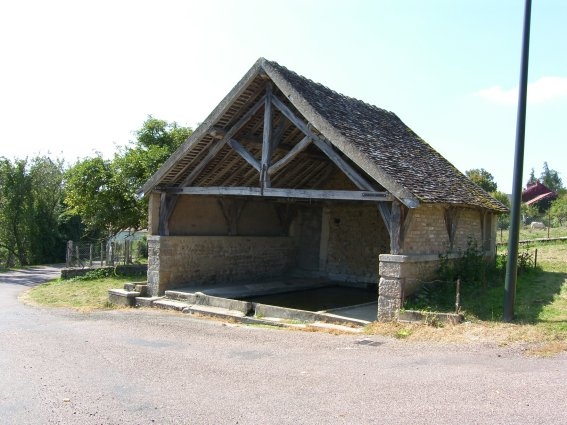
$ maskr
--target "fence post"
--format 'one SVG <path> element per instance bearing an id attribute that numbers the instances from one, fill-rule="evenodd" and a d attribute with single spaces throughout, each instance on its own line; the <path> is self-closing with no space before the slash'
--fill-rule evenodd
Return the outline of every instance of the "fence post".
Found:
<path id="1" fill-rule="evenodd" d="M 77 244 L 75 247 L 76 259 L 78 264 L 80 264 L 80 258 L 79 247 Z"/>
<path id="2" fill-rule="evenodd" d="M 92 267 L 93 263 L 93 244 L 90 244 L 89 247 L 89 267 Z"/>
<path id="3" fill-rule="evenodd" d="M 102 268 L 104 264 L 103 261 L 103 252 L 105 255 L 105 252 L 103 242 L 101 242 L 100 245 L 100 265 Z"/>

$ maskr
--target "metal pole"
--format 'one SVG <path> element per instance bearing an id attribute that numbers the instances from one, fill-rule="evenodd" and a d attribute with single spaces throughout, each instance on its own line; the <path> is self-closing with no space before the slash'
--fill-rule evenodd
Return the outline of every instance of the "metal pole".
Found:
<path id="1" fill-rule="evenodd" d="M 525 7 L 521 65 L 517 120 L 515 154 L 510 232 L 508 244 L 508 257 L 506 273 L 504 301 L 504 311 L 503 318 L 505 322 L 511 322 L 514 317 L 514 310 L 517 275 L 517 265 L 521 196 L 524 153 L 525 131 L 528 69 L 530 24 L 531 12 L 531 0 L 526 0 Z"/>

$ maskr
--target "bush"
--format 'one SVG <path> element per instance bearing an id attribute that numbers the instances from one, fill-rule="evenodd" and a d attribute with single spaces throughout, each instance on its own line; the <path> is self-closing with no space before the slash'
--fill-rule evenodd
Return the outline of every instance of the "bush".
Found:
<path id="1" fill-rule="evenodd" d="M 405 308 L 429 311 L 433 310 L 442 311 L 452 310 L 455 305 L 456 285 L 457 278 L 461 280 L 461 301 L 469 304 L 473 298 L 477 298 L 501 285 L 506 272 L 507 254 L 501 254 L 497 256 L 495 261 L 486 258 L 478 248 L 476 242 L 469 240 L 466 249 L 459 258 L 450 259 L 447 253 L 440 256 L 440 266 L 438 270 L 438 279 L 433 281 L 424 283 L 419 291 L 407 298 Z M 518 255 L 518 274 L 525 273 L 534 269 L 534 255 L 529 250 L 529 246 L 524 246 Z"/>

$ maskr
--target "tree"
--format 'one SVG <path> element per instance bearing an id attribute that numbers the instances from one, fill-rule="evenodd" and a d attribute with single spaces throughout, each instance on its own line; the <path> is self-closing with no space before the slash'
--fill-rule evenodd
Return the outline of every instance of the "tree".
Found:
<path id="1" fill-rule="evenodd" d="M 510 200 L 507 194 L 502 192 L 496 191 L 491 193 L 491 197 L 492 196 L 499 201 L 508 208 L 510 209 L 511 205 Z M 499 215 L 498 216 L 497 225 L 499 229 L 508 229 L 510 222 L 510 213 L 504 213 Z"/>
<path id="2" fill-rule="evenodd" d="M 7 267 L 18 265 L 28 265 L 29 250 L 27 238 L 28 234 L 27 229 L 32 221 L 32 201 L 29 195 L 31 191 L 31 180 L 26 171 L 27 160 L 18 160 L 13 163 L 7 159 L 3 158 L 0 164 L 0 241 L 4 262 Z"/>
<path id="3" fill-rule="evenodd" d="M 62 160 L 55 160 L 44 156 L 33 158 L 30 163 L 29 173 L 32 183 L 31 193 L 33 205 L 33 224 L 30 236 L 31 248 L 31 264 L 60 261 L 65 256 L 65 236 L 62 232 L 63 218 L 62 214 L 64 209 L 63 200 L 64 196 L 63 187 L 64 164 Z"/>
<path id="4" fill-rule="evenodd" d="M 558 172 L 549 168 L 548 163 L 544 162 L 543 166 L 543 170 L 540 178 L 540 182 L 553 191 L 558 192 L 563 187 L 562 180 L 559 176 Z"/>
<path id="5" fill-rule="evenodd" d="M 534 168 L 531 168 L 530 175 L 527 182 L 526 186 L 530 186 L 537 183 L 538 180 L 536 179 L 535 174 Z"/>
<path id="6" fill-rule="evenodd" d="M 551 216 L 557 220 L 561 227 L 567 220 L 567 195 L 563 195 L 551 203 L 551 207 L 549 213 Z"/>
<path id="7" fill-rule="evenodd" d="M 64 240 L 60 231 L 63 191 L 62 185 L 63 161 L 54 161 L 46 157 L 37 157 L 30 160 L 26 159 L 11 161 L 2 157 L 0 161 L 0 260 L 6 267 L 60 261 L 64 258 Z"/>
<path id="8" fill-rule="evenodd" d="M 497 191 L 497 184 L 494 180 L 494 176 L 483 168 L 479 169 L 475 169 L 467 170 L 465 173 L 469 179 L 482 188 L 487 192 L 491 193 Z"/>
<path id="9" fill-rule="evenodd" d="M 147 199 L 138 199 L 136 195 L 139 189 L 145 182 L 164 162 L 192 133 L 191 128 L 178 126 L 175 122 L 171 123 L 149 116 L 142 126 L 136 133 L 137 139 L 128 146 L 120 148 L 112 160 L 106 160 L 99 156 L 78 162 L 66 173 L 66 185 L 67 195 L 65 201 L 69 208 L 70 213 L 80 215 L 90 234 L 114 235 L 119 231 L 129 229 L 140 229 L 147 226 Z"/>
<path id="10" fill-rule="evenodd" d="M 65 175 L 65 183 L 66 189 L 65 202 L 68 206 L 68 213 L 79 215 L 90 233 L 95 235 L 102 233 L 106 236 L 114 234 L 121 230 L 136 224 L 136 203 L 134 197 L 128 190 L 124 182 L 119 177 L 115 171 L 112 162 L 98 156 L 80 161 L 67 171 Z"/>

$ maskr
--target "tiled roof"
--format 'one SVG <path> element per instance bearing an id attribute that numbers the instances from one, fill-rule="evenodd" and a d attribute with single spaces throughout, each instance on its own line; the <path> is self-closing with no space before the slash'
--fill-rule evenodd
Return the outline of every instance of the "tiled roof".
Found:
<path id="1" fill-rule="evenodd" d="M 288 106 L 300 118 L 364 175 L 378 189 L 384 189 L 409 206 L 425 203 L 439 203 L 477 207 L 502 212 L 508 209 L 471 181 L 417 135 L 393 113 L 343 95 L 299 75 L 276 63 L 261 58 L 257 62 L 193 134 L 144 186 L 141 191 L 147 193 L 157 186 L 177 186 L 195 170 L 200 170 L 198 165 L 214 142 L 214 131 L 228 131 L 242 116 L 248 112 L 264 93 L 266 80 L 274 83 L 274 95 Z M 286 176 L 281 173 L 271 180 L 274 186 L 320 189 L 322 179 L 333 170 L 334 165 L 315 148 L 311 147 L 286 166 Z M 229 147 L 223 147 L 215 160 L 205 167 L 192 184 L 203 186 L 211 185 L 240 186 L 257 184 L 257 177 L 249 168 Z M 273 164 L 302 139 L 303 135 L 293 125 L 285 127 L 279 147 L 283 151 L 274 153 Z M 261 107 L 245 127 L 234 136 L 239 140 L 261 138 L 263 109 Z M 252 155 L 259 159 L 260 152 L 257 144 L 251 143 L 246 147 Z M 283 117 L 276 111 L 274 123 Z"/>
<path id="2" fill-rule="evenodd" d="M 544 199 L 556 197 L 556 193 L 551 190 L 546 186 L 538 181 L 534 182 L 536 183 L 527 186 L 527 188 L 522 191 L 522 202 L 529 204 L 536 203 Z"/>
<path id="3" fill-rule="evenodd" d="M 393 113 L 353 98 L 342 95 L 324 86 L 301 76 L 274 62 L 268 64 L 282 75 L 313 108 L 316 112 L 342 135 L 344 139 L 396 181 L 422 201 L 428 203 L 441 203 L 471 205 L 505 212 L 507 208 L 476 185 L 409 128 Z M 332 143 L 334 139 L 327 137 Z"/>

